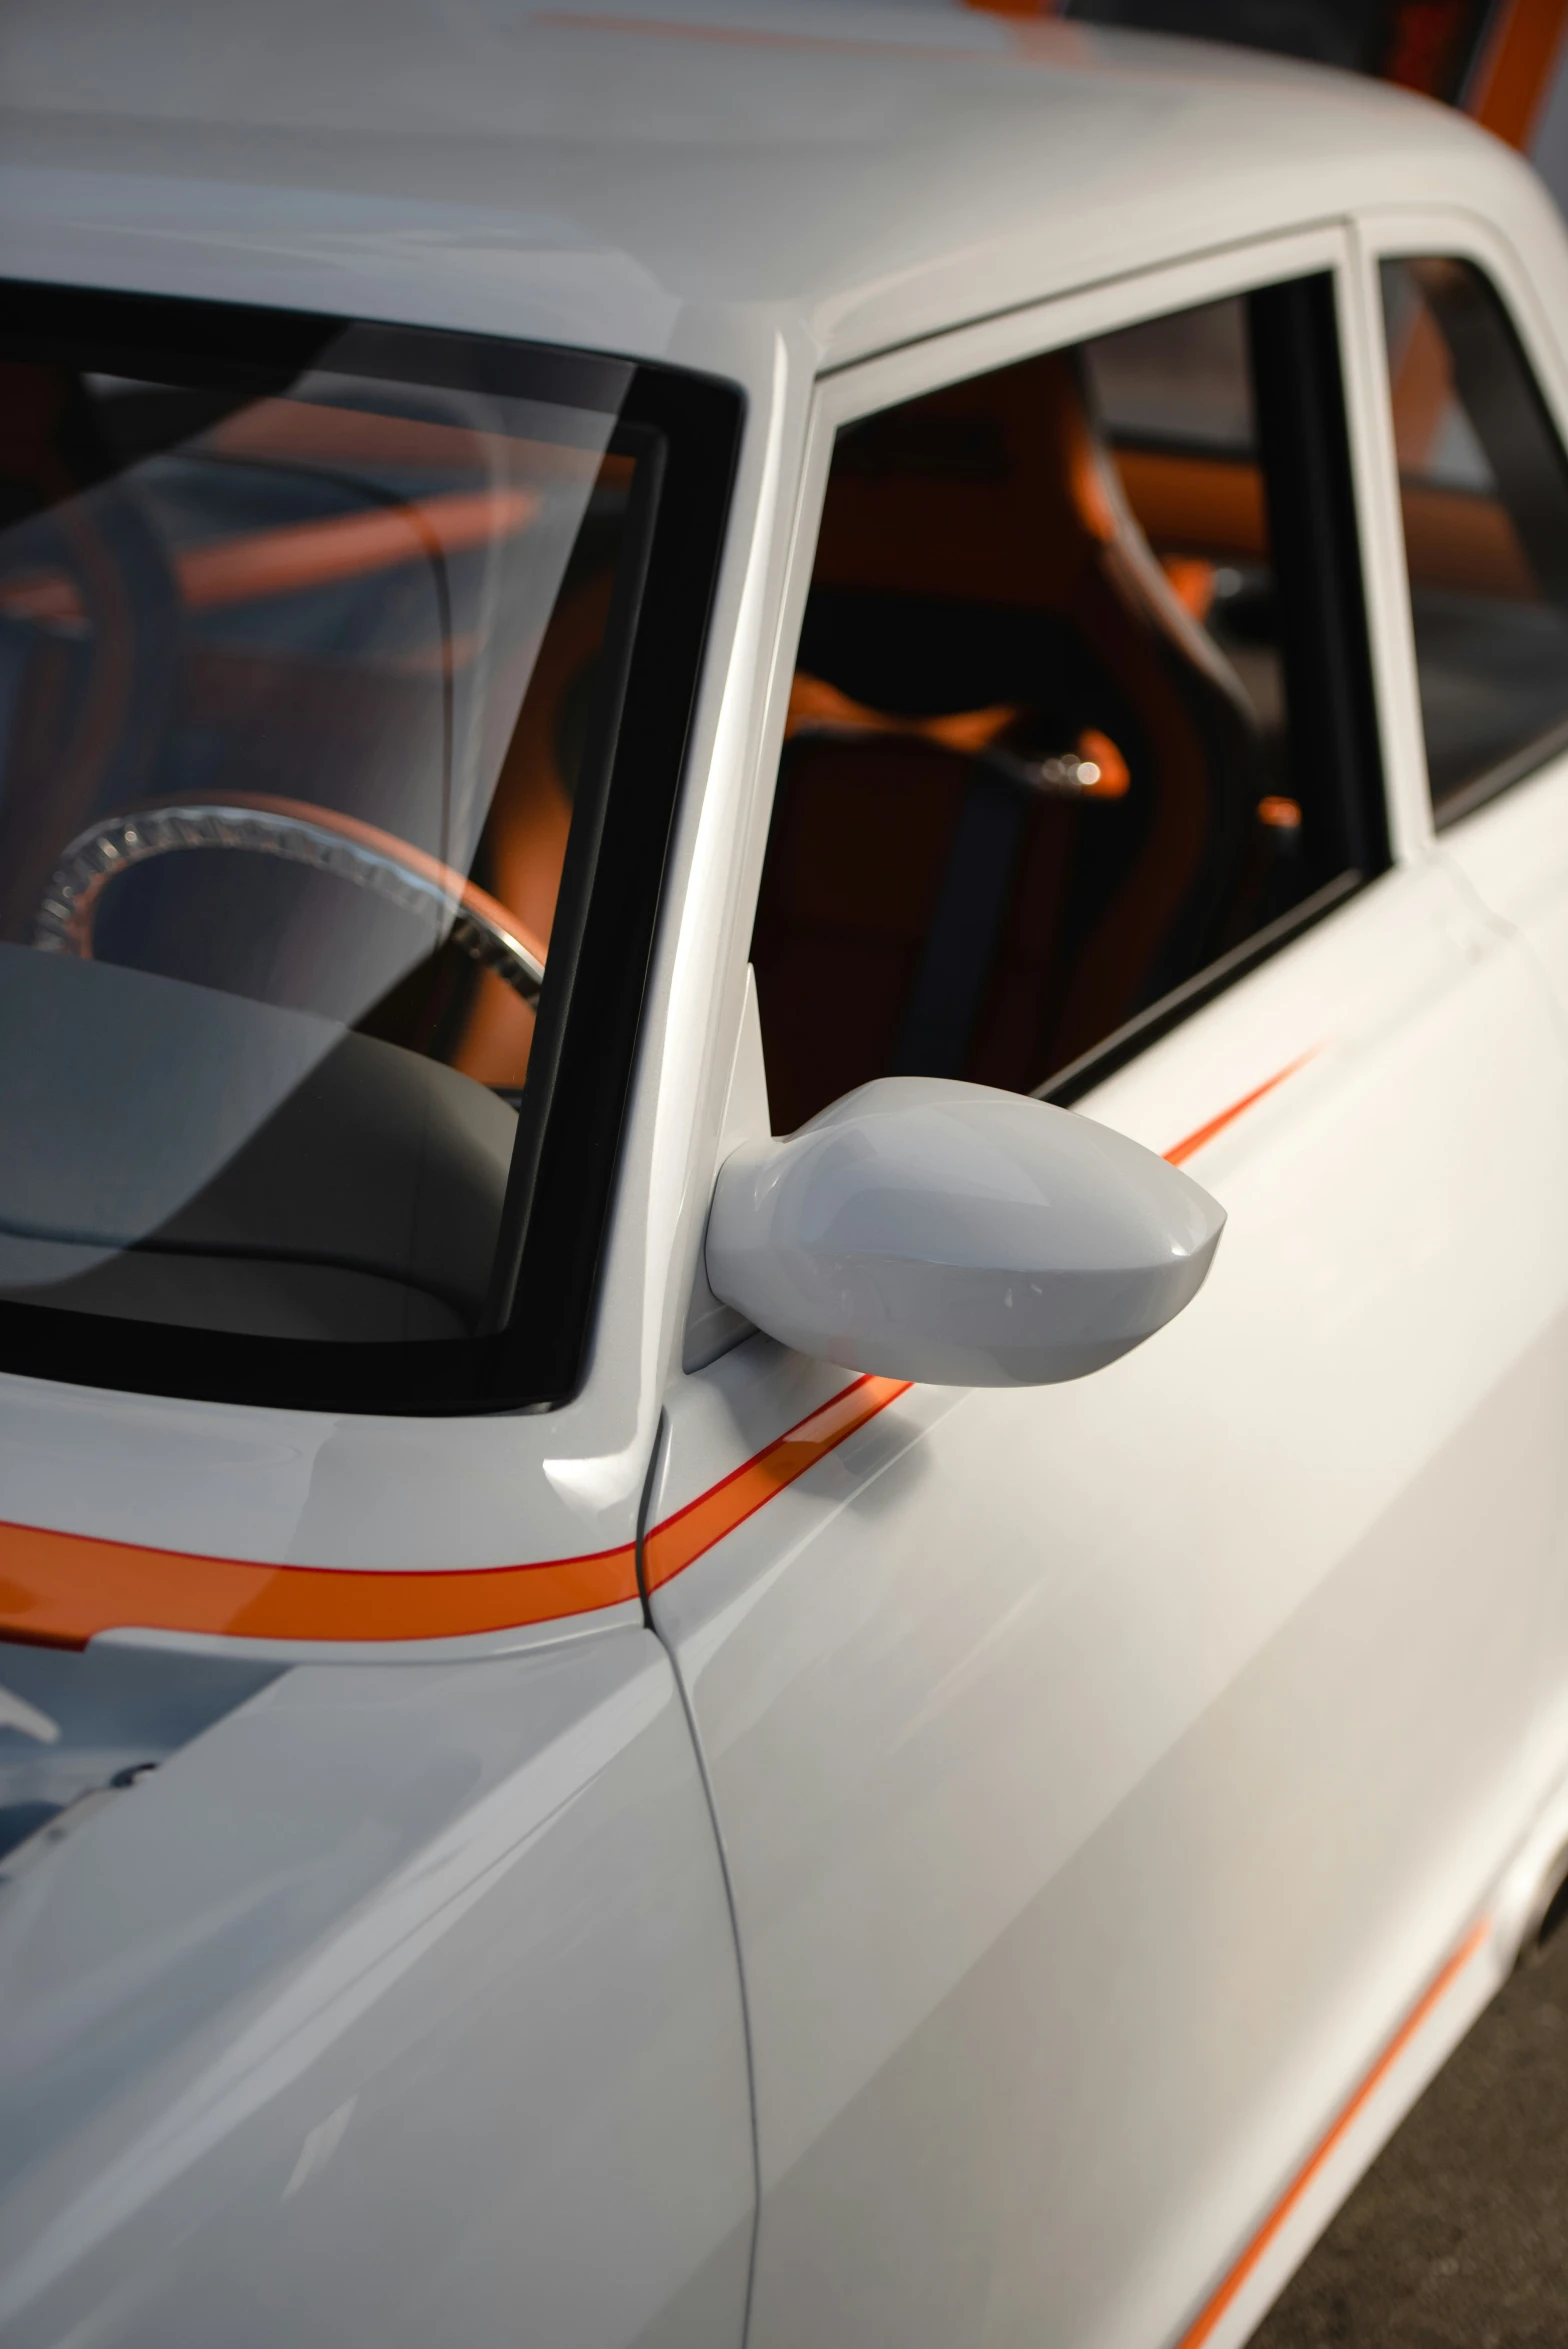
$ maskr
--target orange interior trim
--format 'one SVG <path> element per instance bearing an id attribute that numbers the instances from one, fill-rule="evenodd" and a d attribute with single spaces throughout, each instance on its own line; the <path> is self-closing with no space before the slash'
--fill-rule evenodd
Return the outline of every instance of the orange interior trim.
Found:
<path id="1" fill-rule="evenodd" d="M 787 742 L 803 733 L 817 732 L 918 738 L 963 755 L 978 756 L 991 748 L 1024 713 L 1015 705 L 995 705 L 976 710 L 922 717 L 882 712 L 859 702 L 807 671 L 797 671 L 792 680 L 785 732 Z M 1099 779 L 1083 787 L 1084 798 L 1121 798 L 1130 786 L 1130 774 L 1120 748 L 1099 729 L 1084 728 L 1074 746 L 1079 758 L 1099 766 Z"/>
<path id="2" fill-rule="evenodd" d="M 1491 1922 L 1484 1918 L 1476 1924 L 1416 2004 L 1312 2155 L 1305 2163 L 1252 2241 L 1177 2345 L 1177 2349 L 1202 2349 L 1309 2189 L 1391 2069 L 1487 1939 Z"/>
<path id="3" fill-rule="evenodd" d="M 650 1592 L 674 1577 L 909 1389 L 910 1382 L 867 1374 L 801 1421 L 726 1479 L 651 1530 L 645 1543 L 645 1569 Z"/>
<path id="4" fill-rule="evenodd" d="M 786 740 L 813 730 L 920 738 L 960 753 L 974 755 L 984 751 L 1021 716 L 1017 705 L 996 705 L 977 710 L 923 717 L 881 712 L 846 695 L 826 681 L 804 671 L 797 671 L 792 680 L 786 723 Z"/>
<path id="5" fill-rule="evenodd" d="M 1216 565 L 1208 558 L 1171 554 L 1162 557 L 1162 568 L 1176 598 L 1191 617 L 1200 623 L 1207 622 L 1213 604 L 1216 582 Z"/>
<path id="6" fill-rule="evenodd" d="M 1083 788 L 1083 797 L 1099 799 L 1118 799 L 1125 796 L 1130 787 L 1130 773 L 1120 748 L 1098 728 L 1085 727 L 1078 736 L 1074 747 L 1078 756 L 1097 765 L 1100 771 L 1097 781 Z"/>
<path id="7" fill-rule="evenodd" d="M 517 489 L 440 495 L 400 506 L 276 528 L 181 550 L 173 565 L 185 608 L 195 611 L 214 609 L 337 583 L 436 555 L 450 555 L 518 532 L 534 520 L 540 502 L 533 490 Z M 39 572 L 0 582 L 0 609 L 17 618 L 57 624 L 81 624 L 87 619 L 75 584 L 63 574 Z"/>
<path id="8" fill-rule="evenodd" d="M 1295 1073 L 1314 1057 L 1319 1047 L 1313 1047 L 1178 1142 L 1163 1154 L 1169 1163 L 1179 1166 L 1195 1154 L 1246 1111 Z"/>
<path id="9" fill-rule="evenodd" d="M 1262 557 L 1269 551 L 1261 470 L 1253 461 L 1120 447 L 1113 450 L 1115 468 L 1134 516 L 1153 546 L 1193 553 L 1202 548 L 1217 556 Z"/>

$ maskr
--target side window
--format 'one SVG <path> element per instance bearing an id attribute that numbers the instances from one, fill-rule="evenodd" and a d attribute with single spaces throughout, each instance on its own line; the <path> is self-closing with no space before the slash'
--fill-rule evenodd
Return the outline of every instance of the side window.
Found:
<path id="1" fill-rule="evenodd" d="M 798 660 L 753 945 L 775 1124 L 790 1128 L 858 1084 L 890 1072 L 947 1075 L 1068 1098 L 1379 864 L 1382 827 L 1330 280 L 1324 276 L 1189 310 L 946 388 L 844 429 L 834 455 Z"/>
<path id="2" fill-rule="evenodd" d="M 1387 262 L 1382 271 L 1385 322 L 1424 734 L 1434 807 L 1439 821 L 1451 820 L 1568 742 L 1568 476 L 1563 451 L 1526 360 L 1495 292 L 1475 268 L 1459 260 L 1430 258 Z"/>

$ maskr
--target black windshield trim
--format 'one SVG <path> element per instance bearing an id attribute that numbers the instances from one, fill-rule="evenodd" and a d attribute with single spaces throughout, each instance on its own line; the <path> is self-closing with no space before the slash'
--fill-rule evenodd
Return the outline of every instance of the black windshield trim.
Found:
<path id="1" fill-rule="evenodd" d="M 412 1414 L 470 1413 L 558 1405 L 579 1391 L 588 1357 L 611 1199 L 662 888 L 746 407 L 738 386 L 656 364 L 428 329 L 0 280 L 0 356 L 56 357 L 100 371 L 255 393 L 286 387 L 329 354 L 331 366 L 408 385 L 457 383 L 616 416 L 612 445 L 653 454 L 660 487 L 635 588 L 639 609 L 608 754 L 603 804 L 579 845 L 574 820 L 562 893 L 563 951 L 539 1026 L 551 1068 L 550 1097 L 528 1137 L 528 1194 L 516 1219 L 511 1306 L 503 1327 L 477 1339 L 352 1343 L 218 1333 L 17 1302 L 0 1302 L 0 1368 L 102 1388 L 265 1406 Z"/>

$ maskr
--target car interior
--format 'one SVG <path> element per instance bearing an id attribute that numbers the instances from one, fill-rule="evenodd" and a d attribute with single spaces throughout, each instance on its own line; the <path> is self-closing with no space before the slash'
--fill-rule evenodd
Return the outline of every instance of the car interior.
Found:
<path id="1" fill-rule="evenodd" d="M 1237 299 L 948 387 L 843 430 L 835 450 L 802 635 L 753 944 L 774 1123 L 787 1130 L 874 1075 L 942 1074 L 1027 1092 L 1059 1084 L 1142 1014 L 1273 924 L 1349 862 L 1335 790 L 1292 756 L 1281 632 L 1291 619 L 1276 593 L 1245 302 Z"/>

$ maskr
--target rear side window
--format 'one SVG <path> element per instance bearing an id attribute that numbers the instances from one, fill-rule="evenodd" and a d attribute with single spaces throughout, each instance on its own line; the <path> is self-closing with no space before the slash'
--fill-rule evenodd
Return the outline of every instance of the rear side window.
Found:
<path id="1" fill-rule="evenodd" d="M 580 1362 L 653 917 L 718 538 L 738 403 L 717 388 L 629 365 L 450 336 L 9 288 L 0 351 L 0 1332 L 12 1362 L 112 1384 L 350 1406 L 547 1400 L 569 1390 Z"/>
<path id="2" fill-rule="evenodd" d="M 1185 311 L 942 390 L 843 430 L 835 452 L 799 653 L 753 945 L 774 1122 L 789 1128 L 863 1081 L 889 1072 L 946 1075 L 1068 1099 L 1355 885 L 1385 855 L 1330 281 L 1323 277 Z"/>
<path id="3" fill-rule="evenodd" d="M 1401 501 L 1427 758 L 1435 814 L 1451 821 L 1568 743 L 1568 475 L 1561 444 L 1521 348 L 1495 292 L 1474 266 L 1451 258 L 1386 261 L 1382 280 Z"/>

